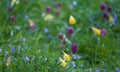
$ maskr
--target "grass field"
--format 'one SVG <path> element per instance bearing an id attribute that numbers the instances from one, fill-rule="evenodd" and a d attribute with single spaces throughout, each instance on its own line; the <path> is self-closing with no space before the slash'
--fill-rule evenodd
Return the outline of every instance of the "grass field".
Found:
<path id="1" fill-rule="evenodd" d="M 0 72 L 120 72 L 120 4 L 120 0 L 0 0 Z"/>

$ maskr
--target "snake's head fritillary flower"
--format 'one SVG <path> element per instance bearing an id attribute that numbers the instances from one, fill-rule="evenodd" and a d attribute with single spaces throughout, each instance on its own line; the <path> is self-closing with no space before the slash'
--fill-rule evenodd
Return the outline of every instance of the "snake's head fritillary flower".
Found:
<path id="1" fill-rule="evenodd" d="M 67 30 L 68 34 L 71 35 L 75 32 L 74 31 L 73 27 L 68 27 Z"/>
<path id="2" fill-rule="evenodd" d="M 78 49 L 78 45 L 76 44 L 72 44 L 72 48 L 71 46 L 72 50 L 73 55 L 74 54 L 77 53 Z"/>
<path id="3" fill-rule="evenodd" d="M 66 61 L 61 58 L 59 58 L 60 62 L 61 62 L 61 66 L 64 67 L 68 64 L 65 62 Z"/>
<path id="4" fill-rule="evenodd" d="M 49 13 L 51 11 L 51 7 L 49 6 L 47 6 L 46 9 L 46 13 Z"/>
<path id="5" fill-rule="evenodd" d="M 71 24 L 75 24 L 76 23 L 76 19 L 71 15 L 70 14 L 69 23 Z"/>
<path id="6" fill-rule="evenodd" d="M 56 12 L 55 12 L 58 17 L 60 14 L 60 10 L 58 10 L 60 9 L 56 10 Z"/>
<path id="7" fill-rule="evenodd" d="M 20 0 L 12 0 L 11 5 L 12 7 L 15 3 L 17 6 L 17 3 L 18 5 Z"/>
<path id="8" fill-rule="evenodd" d="M 70 61 L 71 59 L 70 55 L 69 55 L 64 52 L 63 51 L 64 56 L 63 56 L 66 61 Z"/>
<path id="9" fill-rule="evenodd" d="M 114 24 L 114 20 L 112 16 L 109 16 L 109 22 Z"/>
<path id="10" fill-rule="evenodd" d="M 8 57 L 7 61 L 6 62 L 6 66 L 9 66 L 10 65 L 11 57 Z"/>
<path id="11" fill-rule="evenodd" d="M 101 33 L 101 30 L 95 27 L 92 27 L 93 32 L 97 34 L 98 35 L 102 34 Z"/>
<path id="12" fill-rule="evenodd" d="M 64 39 L 64 37 L 62 33 L 59 33 L 58 36 L 59 39 L 62 40 Z"/>
<path id="13" fill-rule="evenodd" d="M 62 7 L 62 4 L 61 3 L 57 3 L 57 7 L 60 8 Z"/>
<path id="14" fill-rule="evenodd" d="M 11 23 L 14 23 L 15 22 L 15 18 L 13 14 L 11 17 L 10 15 L 10 19 Z"/>
<path id="15" fill-rule="evenodd" d="M 103 16 L 104 19 L 108 20 L 109 18 L 109 14 L 108 13 L 104 13 Z"/>
<path id="16" fill-rule="evenodd" d="M 54 16 L 50 14 L 46 14 L 45 16 L 45 20 L 48 21 L 52 21 L 54 17 Z"/>
<path id="17" fill-rule="evenodd" d="M 108 12 L 111 12 L 112 10 L 112 6 L 108 6 L 107 9 Z"/>
<path id="18" fill-rule="evenodd" d="M 31 31 L 34 31 L 35 29 L 35 25 L 33 21 L 34 20 L 28 19 L 30 28 Z"/>
<path id="19" fill-rule="evenodd" d="M 100 8 L 102 11 L 106 9 L 106 4 L 105 3 L 101 3 Z"/>
<path id="20" fill-rule="evenodd" d="M 8 11 L 11 12 L 12 12 L 13 8 L 11 5 L 8 7 Z"/>
<path id="21" fill-rule="evenodd" d="M 101 31 L 101 35 L 104 36 L 108 35 L 107 34 L 107 30 L 106 29 L 102 29 Z"/>

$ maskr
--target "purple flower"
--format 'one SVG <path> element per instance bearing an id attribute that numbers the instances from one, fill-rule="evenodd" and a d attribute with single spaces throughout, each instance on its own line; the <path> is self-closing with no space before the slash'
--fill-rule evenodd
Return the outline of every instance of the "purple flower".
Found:
<path id="1" fill-rule="evenodd" d="M 72 44 L 72 52 L 73 54 L 77 53 L 78 49 L 78 45 L 76 44 Z"/>
<path id="2" fill-rule="evenodd" d="M 111 12 L 112 11 L 112 7 L 110 6 L 108 6 L 107 9 L 108 12 Z"/>
<path id="3" fill-rule="evenodd" d="M 109 18 L 109 17 L 108 13 L 104 13 L 103 16 L 104 19 L 108 20 Z"/>
<path id="4" fill-rule="evenodd" d="M 62 4 L 60 3 L 58 3 L 57 6 L 59 8 L 61 8 Z"/>
<path id="5" fill-rule="evenodd" d="M 16 51 L 14 47 L 12 48 L 11 49 L 12 53 L 15 53 Z"/>
<path id="6" fill-rule="evenodd" d="M 13 8 L 12 6 L 9 6 L 8 9 L 9 12 L 12 12 Z"/>
<path id="7" fill-rule="evenodd" d="M 95 72 L 100 72 L 99 68 L 98 70 L 97 68 Z"/>
<path id="8" fill-rule="evenodd" d="M 59 33 L 58 36 L 59 39 L 62 40 L 64 39 L 62 38 L 64 38 L 62 33 Z"/>
<path id="9" fill-rule="evenodd" d="M 11 17 L 10 15 L 10 20 L 13 24 L 15 22 L 15 18 L 13 14 Z"/>
<path id="10" fill-rule="evenodd" d="M 56 10 L 56 15 L 59 16 L 60 14 L 60 10 Z"/>
<path id="11" fill-rule="evenodd" d="M 49 13 L 51 11 L 51 7 L 49 6 L 46 7 L 46 12 Z"/>
<path id="12" fill-rule="evenodd" d="M 106 29 L 102 29 L 101 31 L 101 35 L 104 36 L 108 35 L 107 34 L 107 30 Z"/>
<path id="13" fill-rule="evenodd" d="M 69 35 L 71 35 L 75 32 L 74 31 L 73 27 L 68 27 L 67 30 Z"/>
<path id="14" fill-rule="evenodd" d="M 101 3 L 100 7 L 102 11 L 106 9 L 106 4 L 105 3 Z"/>

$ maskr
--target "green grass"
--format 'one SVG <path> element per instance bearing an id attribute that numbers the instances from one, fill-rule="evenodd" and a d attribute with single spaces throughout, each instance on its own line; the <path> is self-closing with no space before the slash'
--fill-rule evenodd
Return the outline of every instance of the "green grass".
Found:
<path id="1" fill-rule="evenodd" d="M 120 16 L 120 9 L 119 0 L 74 0 L 78 2 L 76 7 L 75 5 L 73 10 L 68 9 L 71 4 L 72 5 L 73 0 L 59 0 L 61 1 L 53 0 L 30 0 L 26 3 L 24 3 L 24 0 L 21 0 L 19 4 L 14 6 L 14 10 L 10 13 L 8 10 L 8 6 L 12 3 L 11 2 L 10 0 L 1 0 L 0 3 L 0 49 L 3 49 L 0 53 L 0 72 L 94 72 L 97 70 L 95 69 L 100 69 L 100 72 L 114 72 L 118 67 L 120 70 L 120 37 L 120 20 L 119 22 Z M 68 26 L 72 26 L 75 30 L 75 34 L 71 37 L 69 37 L 72 43 L 77 43 L 78 45 L 78 51 L 76 55 L 80 55 L 82 58 L 78 60 L 73 60 L 73 59 L 69 62 L 67 62 L 67 66 L 66 67 L 62 67 L 58 59 L 60 57 L 63 55 L 61 51 L 63 50 L 68 54 L 72 56 L 71 51 L 71 45 L 67 44 L 65 48 L 61 50 L 59 49 L 60 41 L 58 38 L 58 33 L 62 32 L 62 33 L 66 34 L 66 29 Z M 117 26 L 113 27 L 110 27 L 111 23 L 107 21 L 102 18 L 103 13 L 100 9 L 100 4 L 104 1 L 107 5 L 111 5 L 113 7 L 113 11 L 109 14 L 113 16 L 114 12 L 118 14 Z M 103 28 L 107 29 L 108 33 L 109 34 L 105 37 L 94 34 L 90 27 L 94 26 L 95 27 L 98 25 L 96 24 L 100 24 L 102 28 Z M 53 15 L 54 15 L 54 19 L 50 22 L 44 20 L 44 18 L 41 13 L 45 12 L 45 10 L 46 6 L 51 6 L 53 10 L 49 13 Z M 25 19 L 25 15 L 28 15 L 30 19 L 34 20 L 35 26 L 35 31 L 30 31 L 29 27 L 29 23 L 27 19 Z M 61 12 L 60 16 L 56 16 L 54 12 L 58 9 L 57 8 L 54 4 L 59 1 L 62 5 Z M 75 25 L 70 25 L 69 22 L 69 16 L 72 15 L 76 18 L 77 22 Z M 13 56 L 11 62 L 9 66 L 6 66 L 6 61 L 9 56 Z M 10 22 L 10 18 L 11 14 L 15 16 L 15 22 L 14 24 Z M 12 53 L 10 46 L 14 47 L 16 51 L 15 53 Z M 75 62 L 76 66 L 76 68 L 72 68 L 72 62 Z M 45 33 L 44 30 L 45 27 L 48 28 L 49 32 Z M 30 61 L 26 63 L 26 57 L 29 57 Z M 10 35 L 13 30 L 13 36 Z M 51 35 L 50 39 L 47 35 Z M 6 51 L 8 54 L 5 56 Z"/>

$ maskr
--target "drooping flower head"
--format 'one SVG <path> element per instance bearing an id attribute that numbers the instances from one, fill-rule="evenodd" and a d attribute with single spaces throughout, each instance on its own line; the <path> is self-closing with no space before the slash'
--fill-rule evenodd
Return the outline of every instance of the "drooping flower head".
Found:
<path id="1" fill-rule="evenodd" d="M 11 23 L 14 23 L 15 22 L 15 18 L 13 14 L 11 17 L 10 15 L 10 19 Z"/>
<path id="2" fill-rule="evenodd" d="M 78 49 L 78 45 L 76 44 L 72 44 L 71 49 L 72 47 L 72 52 L 73 54 L 77 53 Z"/>
<path id="3" fill-rule="evenodd" d="M 108 35 L 107 34 L 107 30 L 106 29 L 102 29 L 101 31 L 101 35 L 104 36 Z"/>
<path id="4" fill-rule="evenodd" d="M 64 35 L 61 33 L 59 33 L 58 36 L 59 39 L 62 40 L 64 39 Z"/>
<path id="5" fill-rule="evenodd" d="M 95 27 L 92 27 L 93 32 L 97 34 L 98 35 L 102 34 L 101 33 L 101 30 Z"/>
<path id="6" fill-rule="evenodd" d="M 108 6 L 107 9 L 108 12 L 111 12 L 112 10 L 112 6 Z"/>
<path id="7" fill-rule="evenodd" d="M 69 55 L 64 52 L 63 51 L 64 56 L 63 56 L 66 61 L 70 61 L 71 59 L 70 55 Z"/>
<path id="8" fill-rule="evenodd" d="M 52 21 L 54 17 L 54 16 L 50 14 L 46 14 L 45 16 L 45 20 L 48 21 Z"/>
<path id="9" fill-rule="evenodd" d="M 109 19 L 109 14 L 105 12 L 103 15 L 103 18 L 107 20 Z"/>
<path id="10" fill-rule="evenodd" d="M 10 65 L 11 57 L 8 57 L 7 61 L 6 62 L 6 66 L 9 66 Z"/>
<path id="11" fill-rule="evenodd" d="M 100 8 L 102 11 L 106 9 L 106 4 L 105 3 L 101 3 Z"/>
<path id="12" fill-rule="evenodd" d="M 46 9 L 46 13 L 49 13 L 51 11 L 51 7 L 49 6 L 47 6 Z"/>
<path id="13" fill-rule="evenodd" d="M 61 66 L 65 67 L 67 64 L 68 63 L 64 62 L 66 61 L 61 58 L 59 58 L 60 62 L 61 62 Z"/>
<path id="14" fill-rule="evenodd" d="M 76 19 L 71 15 L 70 14 L 69 23 L 71 24 L 75 24 L 76 23 Z"/>
<path id="15" fill-rule="evenodd" d="M 33 20 L 29 19 L 28 18 L 30 29 L 32 32 L 35 28 L 35 26 Z"/>
<path id="16" fill-rule="evenodd" d="M 114 20 L 112 16 L 109 16 L 109 22 L 113 23 L 113 25 L 115 21 Z"/>
<path id="17" fill-rule="evenodd" d="M 68 34 L 71 35 L 75 32 L 74 31 L 73 27 L 68 27 L 67 30 Z"/>
<path id="18" fill-rule="evenodd" d="M 19 0 L 12 0 L 11 5 L 12 7 L 15 3 L 16 5 L 19 4 Z"/>

